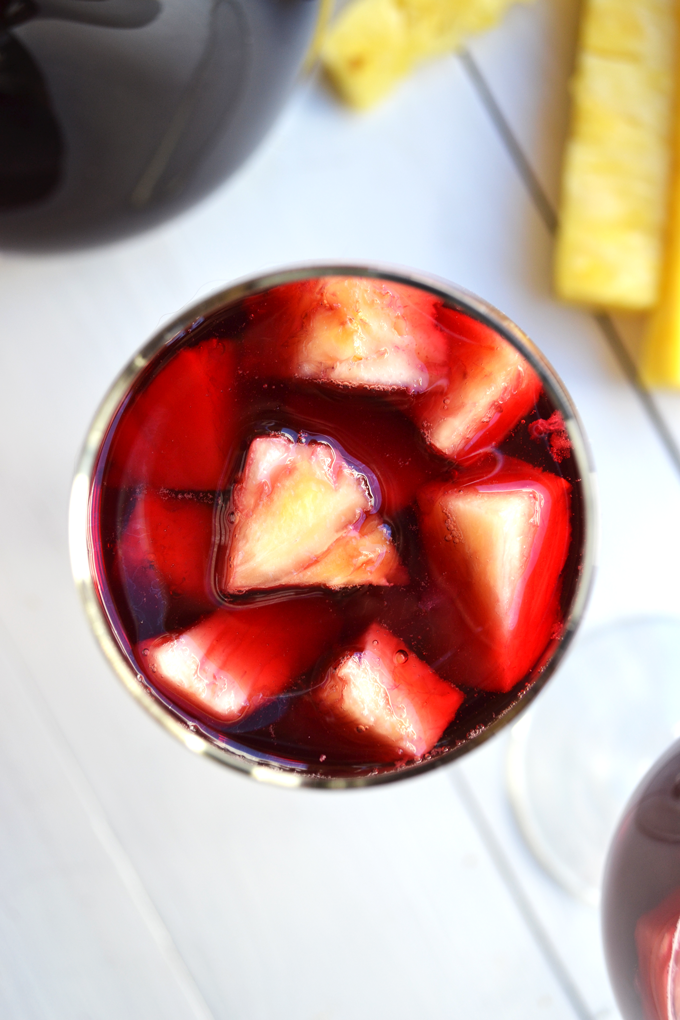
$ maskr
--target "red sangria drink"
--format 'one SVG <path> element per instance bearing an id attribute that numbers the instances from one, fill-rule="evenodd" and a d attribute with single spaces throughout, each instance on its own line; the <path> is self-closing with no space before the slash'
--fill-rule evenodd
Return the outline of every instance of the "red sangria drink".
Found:
<path id="1" fill-rule="evenodd" d="M 540 687 L 566 646 L 583 607 L 590 567 L 589 470 L 572 406 L 552 372 L 519 330 L 481 302 L 444 284 L 385 272 L 319 267 L 286 272 L 238 286 L 194 309 L 144 349 L 113 387 L 93 426 L 75 484 L 72 511 L 74 568 L 96 631 L 117 671 L 149 708 L 189 744 L 266 779 L 340 785 L 396 778 L 442 762 L 467 750 L 509 721 Z"/>
<path id="2" fill-rule="evenodd" d="M 628 805 L 609 854 L 603 892 L 603 930 L 609 973 L 624 1020 L 676 1020 L 680 1015 L 680 745 L 678 741 L 645 778 Z"/>

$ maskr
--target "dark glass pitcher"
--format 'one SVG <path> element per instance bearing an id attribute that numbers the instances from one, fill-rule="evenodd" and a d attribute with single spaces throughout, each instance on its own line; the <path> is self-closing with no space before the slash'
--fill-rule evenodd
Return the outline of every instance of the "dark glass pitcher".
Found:
<path id="1" fill-rule="evenodd" d="M 204 197 L 243 162 L 266 133 L 285 100 L 308 49 L 318 15 L 318 0 L 0 0 L 0 248 L 25 250 L 68 247 L 105 241 L 149 227 Z"/>

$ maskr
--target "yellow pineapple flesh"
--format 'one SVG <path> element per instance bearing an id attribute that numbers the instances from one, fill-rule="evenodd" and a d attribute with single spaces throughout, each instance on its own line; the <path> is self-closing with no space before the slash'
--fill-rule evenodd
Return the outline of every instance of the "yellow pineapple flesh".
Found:
<path id="1" fill-rule="evenodd" d="M 672 194 L 666 248 L 659 303 L 650 319 L 643 349 L 641 368 L 642 379 L 647 385 L 680 388 L 680 103 L 675 114 L 676 126 L 675 164 L 671 190 Z"/>
<path id="2" fill-rule="evenodd" d="M 670 172 L 677 26 L 676 0 L 585 0 L 576 72 L 572 84 L 572 114 L 571 131 L 565 155 L 555 274 L 557 292 L 563 299 L 606 307 L 648 309 L 657 302 L 664 246 Z"/>
<path id="3" fill-rule="evenodd" d="M 470 35 L 490 27 L 499 21 L 513 0 L 353 0 L 340 14 L 327 33 L 321 52 L 322 61 L 331 80 L 342 97 L 356 108 L 368 108 L 382 98 L 422 60 L 459 49 Z"/>

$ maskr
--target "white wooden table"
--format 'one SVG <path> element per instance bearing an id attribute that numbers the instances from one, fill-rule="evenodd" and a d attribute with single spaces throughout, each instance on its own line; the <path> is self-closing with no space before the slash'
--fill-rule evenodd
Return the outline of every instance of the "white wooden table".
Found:
<path id="1" fill-rule="evenodd" d="M 642 613 L 680 613 L 680 461 L 669 437 L 680 443 L 680 397 L 647 398 L 627 375 L 626 351 L 638 343 L 639 323 L 618 321 L 608 335 L 589 314 L 557 305 L 550 293 L 551 238 L 576 20 L 574 0 L 540 0 L 514 9 L 502 27 L 475 42 L 469 59 L 449 58 L 422 70 L 381 107 L 360 117 L 340 108 L 316 81 L 301 87 L 276 130 L 241 173 L 196 210 L 148 235 L 103 249 L 50 257 L 0 256 L 0 1017 L 7 1020 L 343 1020 L 616 1018 L 601 955 L 597 912 L 570 899 L 539 870 L 517 834 L 505 796 L 502 736 L 455 766 L 386 788 L 349 792 L 287 791 L 264 787 L 185 751 L 136 706 L 113 677 L 90 636 L 70 580 L 66 540 L 67 501 L 75 458 L 92 414 L 115 373 L 150 334 L 184 305 L 239 276 L 308 258 L 376 259 L 432 271 L 481 294 L 513 317 L 543 349 L 572 392 L 591 442 L 599 476 L 602 523 L 600 571 L 585 625 Z"/>

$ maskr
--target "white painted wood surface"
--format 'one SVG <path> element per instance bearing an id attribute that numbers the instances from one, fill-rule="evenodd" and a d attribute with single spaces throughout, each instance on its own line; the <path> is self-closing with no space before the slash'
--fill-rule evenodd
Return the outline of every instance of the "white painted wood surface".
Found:
<path id="1" fill-rule="evenodd" d="M 597 912 L 575 903 L 539 871 L 515 830 L 504 792 L 502 737 L 453 767 L 391 787 L 350 793 L 277 790 L 263 787 L 186 752 L 139 710 L 109 672 L 88 632 L 70 580 L 66 543 L 66 512 L 72 468 L 90 417 L 116 371 L 156 328 L 184 305 L 237 277 L 277 265 L 315 258 L 378 259 L 436 272 L 486 297 L 516 319 L 553 361 L 580 409 L 598 469 L 602 520 L 600 570 L 586 624 L 647 612 L 680 613 L 680 474 L 659 428 L 664 422 L 680 441 L 680 398 L 667 394 L 650 408 L 626 374 L 625 356 L 589 314 L 555 304 L 550 291 L 550 208 L 556 201 L 576 12 L 573 0 L 542 0 L 513 10 L 503 26 L 474 43 L 471 62 L 450 57 L 424 69 L 378 109 L 359 117 L 339 107 L 317 81 L 302 86 L 276 130 L 242 172 L 199 208 L 148 235 L 103 249 L 50 257 L 0 256 L 0 997 L 2 1020 L 186 1020 L 410 1020 L 414 1017 L 518 1020 L 616 1017 L 600 954 Z M 617 324 L 629 348 L 635 343 L 635 324 Z"/>

